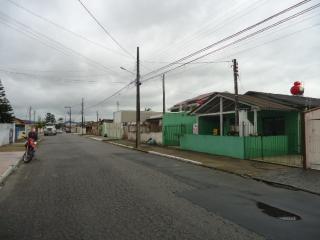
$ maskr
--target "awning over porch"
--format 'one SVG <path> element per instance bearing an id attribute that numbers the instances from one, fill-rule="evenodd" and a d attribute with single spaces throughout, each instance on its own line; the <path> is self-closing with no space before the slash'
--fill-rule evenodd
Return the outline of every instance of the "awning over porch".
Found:
<path id="1" fill-rule="evenodd" d="M 240 136 L 251 135 L 257 135 L 257 112 L 262 110 L 277 111 L 297 111 L 297 109 L 281 104 L 277 103 L 251 96 L 243 95 L 238 95 L 239 126 L 235 126 L 236 129 L 234 131 L 239 133 Z M 206 103 L 196 109 L 191 113 L 197 116 L 198 124 L 200 117 L 211 117 L 215 116 L 219 117 L 219 132 L 222 137 L 224 135 L 223 131 L 224 127 L 224 115 L 235 114 L 235 95 L 230 93 L 219 93 L 213 97 Z M 248 112 L 253 112 L 253 117 L 252 121 L 248 121 Z M 244 128 L 245 125 L 246 131 Z"/>

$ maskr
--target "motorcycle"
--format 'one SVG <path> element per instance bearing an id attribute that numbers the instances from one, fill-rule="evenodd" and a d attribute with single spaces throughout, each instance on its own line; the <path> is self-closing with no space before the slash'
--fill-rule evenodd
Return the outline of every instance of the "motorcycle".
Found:
<path id="1" fill-rule="evenodd" d="M 35 142 L 32 138 L 28 138 L 26 143 L 25 146 L 26 150 L 23 156 L 23 162 L 26 163 L 30 162 L 33 158 L 35 153 L 35 149 L 37 144 L 37 142 Z"/>

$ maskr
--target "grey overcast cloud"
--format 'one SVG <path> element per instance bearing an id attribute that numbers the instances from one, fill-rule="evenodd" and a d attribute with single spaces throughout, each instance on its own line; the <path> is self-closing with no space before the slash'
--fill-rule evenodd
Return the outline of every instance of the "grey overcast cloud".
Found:
<path id="1" fill-rule="evenodd" d="M 89 15 L 78 0 L 0 0 L 0 76 L 16 116 L 26 120 L 29 105 L 36 110 L 36 115 L 43 117 L 48 111 L 59 117 L 65 117 L 65 106 L 73 106 L 74 121 L 80 121 L 80 105 L 82 96 L 85 101 L 85 110 L 86 120 L 94 120 L 98 110 L 101 118 L 111 118 L 113 112 L 117 110 L 117 101 L 120 109 L 135 109 L 135 85 L 130 85 L 115 96 L 101 102 L 136 78 L 133 74 L 136 70 L 136 46 L 140 47 L 142 83 L 141 88 L 141 109 L 150 108 L 156 111 L 161 111 L 162 101 L 161 78 L 157 77 L 143 83 L 144 75 L 151 71 L 194 52 L 301 1 L 289 0 L 278 1 L 272 0 L 191 0 L 116 0 L 82 0 L 83 4 L 87 7 L 123 49 L 116 44 Z M 166 77 L 166 94 L 167 108 L 180 101 L 204 93 L 215 91 L 233 91 L 233 75 L 230 61 L 235 58 L 239 61 L 240 82 L 239 89 L 241 94 L 248 90 L 288 94 L 293 81 L 302 81 L 305 87 L 305 96 L 320 98 L 319 76 L 320 30 L 320 7 L 315 9 L 248 39 L 216 52 L 168 73 Z M 258 30 L 319 3 L 313 0 L 262 25 L 236 39 Z M 213 47 L 210 51 L 217 49 L 230 41 Z M 120 67 L 130 70 L 124 72 Z"/>

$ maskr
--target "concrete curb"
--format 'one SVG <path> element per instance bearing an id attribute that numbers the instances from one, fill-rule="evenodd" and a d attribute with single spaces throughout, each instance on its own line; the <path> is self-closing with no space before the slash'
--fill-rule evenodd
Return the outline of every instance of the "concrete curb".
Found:
<path id="1" fill-rule="evenodd" d="M 175 156 L 173 155 L 163 154 L 158 152 L 152 151 L 146 151 L 151 154 L 165 157 L 174 159 L 179 160 L 185 162 L 186 162 L 197 165 L 203 165 L 203 163 L 189 159 L 184 158 Z"/>
<path id="2" fill-rule="evenodd" d="M 88 138 L 99 141 L 103 141 L 104 140 L 99 138 L 93 137 L 88 137 Z"/>
<path id="3" fill-rule="evenodd" d="M 3 185 L 8 177 L 17 169 L 19 165 L 22 161 L 22 160 L 23 154 L 16 163 L 17 164 L 11 165 L 10 166 L 0 177 L 0 185 Z"/>
<path id="4" fill-rule="evenodd" d="M 252 176 L 246 174 L 242 174 L 231 171 L 230 170 L 222 169 L 207 165 L 197 161 L 180 157 L 179 157 L 172 155 L 165 154 L 153 151 L 148 151 L 140 149 L 137 149 L 134 147 L 109 141 L 104 141 L 110 144 L 142 152 L 151 154 L 165 157 L 185 162 L 195 165 L 200 166 L 207 168 L 213 169 L 214 170 L 223 172 L 236 175 L 245 178 L 249 178 L 253 180 L 277 187 L 284 188 L 291 190 L 297 191 L 301 191 L 320 196 L 320 193 L 305 189 L 290 185 L 282 183 L 271 181 L 265 179 Z"/>

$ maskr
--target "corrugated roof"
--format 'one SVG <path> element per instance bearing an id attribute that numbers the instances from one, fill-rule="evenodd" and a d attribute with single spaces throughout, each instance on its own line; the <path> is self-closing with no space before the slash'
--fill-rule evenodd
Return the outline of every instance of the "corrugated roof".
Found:
<path id="1" fill-rule="evenodd" d="M 238 99 L 240 107 L 244 105 L 250 106 L 252 108 L 256 108 L 260 110 L 266 110 L 285 111 L 299 111 L 299 109 L 295 108 L 285 105 L 272 101 L 252 96 L 246 95 L 238 95 Z M 219 111 L 213 110 L 217 107 L 213 107 L 219 104 L 215 101 L 209 101 L 212 99 L 214 99 L 220 96 L 224 97 L 223 98 L 231 100 L 233 103 L 235 100 L 235 95 L 230 93 L 224 92 L 218 94 L 214 96 L 205 104 L 193 110 L 192 113 L 200 113 L 204 114 L 217 112 Z"/>
<path id="2" fill-rule="evenodd" d="M 247 104 L 251 106 L 255 106 L 262 110 L 275 110 L 290 111 L 297 110 L 299 109 L 282 104 L 272 101 L 268 100 L 253 96 L 247 95 L 238 95 L 238 99 L 240 103 L 241 102 Z M 218 95 L 221 95 L 230 98 L 234 100 L 235 99 L 235 95 L 230 93 L 222 93 Z"/>
<path id="3" fill-rule="evenodd" d="M 268 93 L 262 92 L 248 91 L 248 92 L 244 94 L 247 95 L 265 99 L 268 100 L 292 107 L 296 108 L 303 109 L 307 107 L 313 108 L 318 107 L 320 106 L 320 99 L 301 96 L 297 96 L 281 94 Z"/>
<path id="4" fill-rule="evenodd" d="M 177 103 L 172 107 L 171 108 L 180 106 L 181 105 L 185 105 L 189 104 L 196 103 L 196 101 L 205 99 L 205 100 L 209 99 L 212 95 L 216 94 L 216 92 L 209 92 L 211 93 L 207 93 L 199 95 L 193 98 L 188 99 L 181 102 Z"/>

